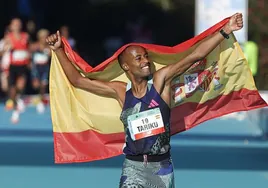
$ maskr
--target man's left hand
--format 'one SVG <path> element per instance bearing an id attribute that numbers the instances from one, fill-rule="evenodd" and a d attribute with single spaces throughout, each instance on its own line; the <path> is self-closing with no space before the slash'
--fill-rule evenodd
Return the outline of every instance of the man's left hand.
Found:
<path id="1" fill-rule="evenodd" d="M 224 28 L 224 31 L 228 34 L 229 34 L 234 31 L 237 31 L 243 28 L 243 17 L 241 13 L 237 13 L 235 14 L 231 17 L 229 21 Z"/>

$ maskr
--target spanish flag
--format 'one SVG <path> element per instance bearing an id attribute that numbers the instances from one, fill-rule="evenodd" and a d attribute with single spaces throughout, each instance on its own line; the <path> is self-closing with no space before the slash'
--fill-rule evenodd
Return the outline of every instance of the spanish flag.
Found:
<path id="1" fill-rule="evenodd" d="M 172 83 L 171 126 L 172 135 L 189 129 L 205 121 L 230 113 L 238 111 L 245 111 L 268 106 L 260 96 L 255 86 L 254 81 L 247 62 L 239 45 L 233 34 L 230 38 L 225 40 L 204 59 L 194 64 L 183 74 L 174 79 Z M 124 142 L 124 134 L 123 125 L 119 119 L 121 108 L 116 100 L 95 95 L 73 87 L 67 79 L 55 54 L 53 52 L 50 74 L 50 93 L 51 109 L 54 137 L 54 141 L 55 163 L 62 163 L 85 162 L 108 158 L 122 154 L 122 149 Z M 77 54 L 73 51 L 68 43 L 63 39 L 66 54 L 76 68 L 80 71 L 83 76 L 93 79 L 108 81 L 118 80 L 128 82 L 130 82 L 119 65 L 117 58 L 120 53 L 129 45 L 139 45 L 147 49 L 156 70 L 162 67 L 179 61 L 186 56 L 191 53 L 202 40 L 220 29 L 229 21 L 228 17 L 194 38 L 173 47 L 164 46 L 149 44 L 128 44 L 119 49 L 114 55 L 94 68 L 90 66 Z"/>

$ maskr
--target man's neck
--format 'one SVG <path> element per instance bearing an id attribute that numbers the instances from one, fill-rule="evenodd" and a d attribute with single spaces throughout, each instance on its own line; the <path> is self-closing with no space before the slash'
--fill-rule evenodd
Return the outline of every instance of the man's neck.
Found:
<path id="1" fill-rule="evenodd" d="M 132 85 L 132 92 L 134 96 L 138 98 L 142 97 L 146 94 L 147 88 L 148 79 L 144 78 L 141 78 L 137 79 L 132 79 L 131 83 Z"/>

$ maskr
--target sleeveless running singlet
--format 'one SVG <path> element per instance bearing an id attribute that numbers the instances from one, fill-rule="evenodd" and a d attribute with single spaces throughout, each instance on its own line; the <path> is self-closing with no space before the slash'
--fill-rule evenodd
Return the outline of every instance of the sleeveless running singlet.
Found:
<path id="1" fill-rule="evenodd" d="M 143 154 L 152 155 L 158 155 L 166 153 L 170 150 L 170 109 L 168 106 L 156 90 L 153 84 L 152 76 L 148 81 L 147 86 L 147 91 L 145 95 L 141 98 L 137 98 L 133 95 L 131 87 L 131 83 L 128 84 L 126 94 L 125 101 L 122 112 L 120 118 L 124 125 L 125 135 L 126 135 L 124 148 L 123 149 L 123 153 L 127 155 L 145 155 Z M 151 136 L 139 139 L 135 139 L 133 133 L 140 131 L 144 131 L 151 128 L 155 128 L 157 131 L 157 126 L 160 127 L 161 121 L 163 122 L 163 126 L 164 132 Z M 132 116 L 134 119 L 144 113 L 149 114 L 145 121 L 143 120 L 139 120 L 140 124 L 135 127 L 136 131 L 132 129 L 132 124 L 136 125 L 135 120 L 131 121 L 129 117 Z M 161 114 L 157 113 L 160 109 Z M 138 126 L 143 123 L 144 126 Z M 162 115 L 162 121 L 160 119 Z M 150 113 L 154 110 L 155 112 Z M 152 119 L 154 117 L 155 121 Z M 140 135 L 139 133 L 135 135 Z"/>
<path id="2" fill-rule="evenodd" d="M 26 33 L 22 32 L 21 34 L 21 38 L 20 39 L 16 39 L 13 33 L 10 33 L 8 36 L 11 41 L 12 45 L 12 48 L 10 52 L 10 64 L 13 65 L 26 65 L 29 63 L 30 57 L 29 59 L 28 44 L 28 37 Z"/>

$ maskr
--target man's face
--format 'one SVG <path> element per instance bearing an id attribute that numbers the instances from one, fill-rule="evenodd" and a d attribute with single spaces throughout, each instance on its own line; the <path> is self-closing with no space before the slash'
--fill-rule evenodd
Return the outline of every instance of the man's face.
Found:
<path id="1" fill-rule="evenodd" d="M 21 20 L 19 19 L 13 19 L 11 22 L 10 26 L 10 30 L 13 32 L 17 32 L 21 31 L 22 25 Z"/>
<path id="2" fill-rule="evenodd" d="M 143 47 L 137 46 L 131 46 L 126 50 L 125 55 L 125 65 L 127 69 L 128 73 L 133 74 L 133 76 L 138 77 L 148 77 L 151 73 L 151 66 L 148 55 L 147 51 Z"/>

